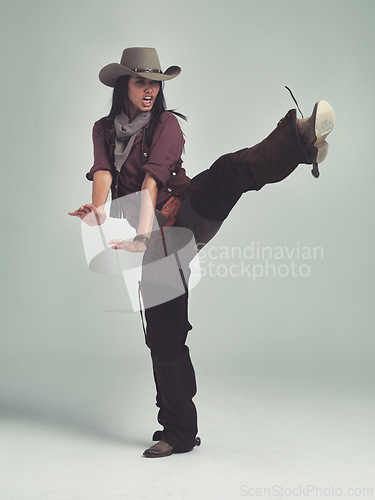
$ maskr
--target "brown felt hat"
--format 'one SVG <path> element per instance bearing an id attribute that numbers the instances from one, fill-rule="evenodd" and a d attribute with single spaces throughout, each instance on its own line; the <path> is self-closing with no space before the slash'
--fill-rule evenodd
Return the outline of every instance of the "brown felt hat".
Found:
<path id="1" fill-rule="evenodd" d="M 154 48 L 136 47 L 132 47 L 124 50 L 121 59 L 120 64 L 116 63 L 109 64 L 102 68 L 99 74 L 100 81 L 106 86 L 113 87 L 120 76 L 127 75 L 138 76 L 152 80 L 161 81 L 171 80 L 180 74 L 181 68 L 177 66 L 172 66 L 162 72 L 158 55 Z"/>

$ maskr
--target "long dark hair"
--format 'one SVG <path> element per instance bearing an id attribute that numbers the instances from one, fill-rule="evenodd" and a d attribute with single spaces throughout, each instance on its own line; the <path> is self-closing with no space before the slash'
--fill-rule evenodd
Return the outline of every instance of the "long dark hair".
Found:
<path id="1" fill-rule="evenodd" d="M 127 91 L 129 78 L 129 74 L 118 78 L 113 89 L 112 104 L 111 109 L 107 117 L 113 120 L 119 113 L 125 112 L 129 117 L 129 100 Z M 151 138 L 163 112 L 168 111 L 173 114 L 186 121 L 188 117 L 174 110 L 167 110 L 166 103 L 163 91 L 164 86 L 164 82 L 160 82 L 159 91 L 151 111 L 151 117 L 150 124 L 148 128 L 151 133 Z"/>

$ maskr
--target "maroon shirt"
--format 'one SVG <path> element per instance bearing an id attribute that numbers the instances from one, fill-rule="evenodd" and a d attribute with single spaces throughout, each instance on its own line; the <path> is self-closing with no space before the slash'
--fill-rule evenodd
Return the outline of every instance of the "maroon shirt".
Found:
<path id="1" fill-rule="evenodd" d="M 165 188 L 166 184 L 175 168 L 176 162 L 180 159 L 185 141 L 178 121 L 175 115 L 165 111 L 161 116 L 160 121 L 154 132 L 147 163 L 142 165 L 141 155 L 142 151 L 141 145 L 142 131 L 137 134 L 133 145 L 129 155 L 122 167 L 119 175 L 118 190 L 119 196 L 124 196 L 141 190 L 142 184 L 146 173 L 149 171 L 158 183 L 158 191 L 157 206 L 159 206 L 169 198 L 170 194 Z M 93 174 L 99 170 L 115 171 L 115 167 L 109 159 L 107 155 L 107 145 L 102 124 L 99 119 L 94 125 L 93 130 L 94 164 L 90 170 L 86 175 L 86 179 L 93 181 Z"/>

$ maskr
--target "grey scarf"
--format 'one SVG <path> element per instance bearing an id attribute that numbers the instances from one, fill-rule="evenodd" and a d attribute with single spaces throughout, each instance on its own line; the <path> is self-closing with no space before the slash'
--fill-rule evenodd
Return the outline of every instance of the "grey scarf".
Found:
<path id="1" fill-rule="evenodd" d="M 145 112 L 139 112 L 133 121 L 130 121 L 127 115 L 123 112 L 115 117 L 114 122 L 115 130 L 116 134 L 115 139 L 115 148 L 114 152 L 115 160 L 115 166 L 118 171 L 120 171 L 122 166 L 128 157 L 137 134 L 149 121 L 151 117 L 151 111 L 147 111 Z"/>

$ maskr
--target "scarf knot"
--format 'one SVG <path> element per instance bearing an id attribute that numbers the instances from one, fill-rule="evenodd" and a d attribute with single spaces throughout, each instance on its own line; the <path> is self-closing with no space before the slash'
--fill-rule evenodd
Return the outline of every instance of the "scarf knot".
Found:
<path id="1" fill-rule="evenodd" d="M 127 115 L 123 112 L 115 117 L 114 121 L 115 133 L 115 148 L 114 152 L 116 169 L 120 172 L 122 166 L 129 155 L 136 136 L 144 127 L 149 121 L 151 117 L 151 112 L 149 111 L 138 113 L 134 120 L 131 122 Z"/>

